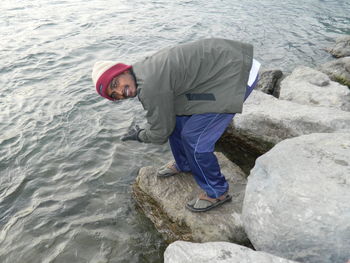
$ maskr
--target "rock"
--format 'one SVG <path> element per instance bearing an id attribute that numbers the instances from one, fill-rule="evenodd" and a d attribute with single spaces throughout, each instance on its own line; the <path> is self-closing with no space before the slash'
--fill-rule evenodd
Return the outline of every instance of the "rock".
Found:
<path id="1" fill-rule="evenodd" d="M 337 132 L 350 132 L 350 112 L 342 111 L 337 109 L 324 107 L 313 107 L 309 105 L 304 105 L 296 103 L 290 101 L 280 100 L 259 91 L 253 91 L 245 103 L 243 109 L 243 113 L 235 116 L 230 126 L 220 140 L 220 147 L 222 151 L 229 154 L 231 160 L 240 166 L 245 165 L 245 171 L 249 171 L 254 166 L 255 158 L 266 152 L 279 142 L 285 139 L 302 135 L 320 132 L 334 133 Z"/>
<path id="2" fill-rule="evenodd" d="M 343 57 L 350 56 L 350 35 L 346 35 L 348 36 L 343 36 L 338 38 L 336 41 L 335 45 L 333 47 L 326 49 L 326 50 L 334 56 L 338 58 Z"/>
<path id="3" fill-rule="evenodd" d="M 326 134 L 311 134 L 285 140 L 277 145 L 267 153 L 257 159 L 249 177 L 244 202 L 242 216 L 245 228 L 249 238 L 256 249 L 286 258 L 303 262 L 316 263 L 346 263 L 350 256 L 350 133 Z"/>
<path id="4" fill-rule="evenodd" d="M 296 68 L 292 73 L 292 74 L 285 78 L 281 83 L 280 99 L 287 100 L 303 104 L 307 104 L 315 106 L 322 106 L 340 109 L 346 111 L 350 111 L 350 90 L 345 86 L 333 81 L 325 74 L 319 71 L 306 67 L 302 66 Z"/>
<path id="5" fill-rule="evenodd" d="M 282 78 L 283 74 L 281 70 L 264 70 L 259 73 L 259 80 L 256 88 L 255 89 L 263 92 L 267 94 L 272 95 L 277 98 L 279 97 L 280 87 L 280 82 Z"/>
<path id="6" fill-rule="evenodd" d="M 255 251 L 246 247 L 231 243 L 225 242 L 210 242 L 201 244 L 182 241 L 176 241 L 168 246 L 164 254 L 164 263 L 196 263 L 200 262 L 203 263 L 207 262 L 234 263 L 290 263 L 295 262 L 268 254 L 269 253 L 259 252 Z"/>
<path id="7" fill-rule="evenodd" d="M 340 83 L 340 84 L 348 86 L 350 89 L 350 57 L 346 57 L 338 59 L 326 63 L 320 66 L 319 65 L 319 70 L 323 72 L 329 76 L 332 80 Z"/>
<path id="8" fill-rule="evenodd" d="M 250 244 L 244 231 L 240 218 L 246 182 L 245 176 L 241 169 L 230 161 L 222 153 L 217 153 L 218 160 L 224 174 L 230 185 L 230 193 L 233 197 L 233 201 L 205 213 L 193 213 L 185 208 L 185 204 L 198 195 L 200 191 L 191 174 L 185 173 L 166 178 L 157 178 L 155 167 L 145 167 L 140 170 L 133 188 L 133 194 L 135 199 L 146 215 L 155 225 L 159 232 L 163 234 L 164 238 L 169 242 L 177 240 L 185 240 L 198 242 L 217 241 L 228 241 L 246 245 Z"/>

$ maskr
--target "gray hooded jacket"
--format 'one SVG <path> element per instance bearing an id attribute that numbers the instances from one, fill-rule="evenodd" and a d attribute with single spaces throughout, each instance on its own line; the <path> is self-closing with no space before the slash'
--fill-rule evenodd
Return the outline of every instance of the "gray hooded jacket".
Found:
<path id="1" fill-rule="evenodd" d="M 163 49 L 156 53 L 134 64 L 133 68 L 138 86 L 138 97 L 147 113 L 146 115 L 148 123 L 147 127 L 139 133 L 140 141 L 161 144 L 167 141 L 175 126 L 176 115 L 189 115 L 207 113 L 241 113 L 250 69 L 252 65 L 253 51 L 252 45 L 236 41 L 223 39 L 204 39 L 197 41 Z"/>

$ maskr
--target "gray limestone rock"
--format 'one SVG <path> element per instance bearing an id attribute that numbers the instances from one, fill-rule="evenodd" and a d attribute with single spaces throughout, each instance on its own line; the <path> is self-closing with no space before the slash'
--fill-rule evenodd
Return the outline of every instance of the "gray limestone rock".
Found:
<path id="1" fill-rule="evenodd" d="M 326 63 L 318 67 L 320 71 L 321 71 L 328 75 L 332 80 L 340 83 L 340 84 L 348 86 L 349 89 L 350 87 L 350 57 L 346 57 L 338 59 Z"/>
<path id="2" fill-rule="evenodd" d="M 279 97 L 280 87 L 280 82 L 283 76 L 283 74 L 281 70 L 262 70 L 259 74 L 259 80 L 257 85 L 255 89 L 263 92 L 267 94 L 272 95 L 277 98 Z"/>
<path id="3" fill-rule="evenodd" d="M 345 86 L 333 81 L 325 74 L 317 70 L 302 66 L 295 68 L 292 74 L 285 78 L 281 83 L 280 99 L 287 100 L 303 104 L 307 104 L 315 106 L 322 106 L 340 109 L 346 111 L 350 111 L 350 90 Z"/>
<path id="4" fill-rule="evenodd" d="M 230 159 L 240 166 L 249 160 L 250 169 L 246 168 L 245 171 L 249 171 L 254 165 L 255 159 L 249 159 L 249 155 L 257 157 L 271 149 L 277 143 L 285 139 L 302 135 L 307 134 L 323 132 L 331 133 L 344 132 L 350 132 L 350 112 L 338 110 L 338 109 L 323 107 L 316 107 L 295 103 L 290 101 L 280 100 L 259 91 L 253 91 L 244 104 L 243 113 L 235 116 L 230 126 L 222 137 L 220 145 L 222 145 L 222 150 L 230 154 Z"/>
<path id="5" fill-rule="evenodd" d="M 343 57 L 350 56 L 350 35 L 346 35 L 348 36 L 343 36 L 338 38 L 336 41 L 335 45 L 333 47 L 326 49 L 326 50 L 334 56 L 338 58 Z"/>
<path id="6" fill-rule="evenodd" d="M 133 187 L 133 194 L 135 199 L 148 218 L 149 217 L 160 233 L 162 233 L 167 241 L 174 241 L 179 239 L 199 242 L 216 241 L 228 241 L 248 245 L 250 244 L 244 231 L 240 218 L 246 182 L 245 175 L 240 168 L 232 163 L 222 153 L 217 153 L 217 155 L 222 171 L 230 185 L 230 193 L 233 197 L 232 202 L 225 203 L 224 205 L 204 213 L 193 213 L 185 208 L 185 204 L 198 195 L 200 191 L 191 174 L 184 173 L 165 178 L 160 178 L 156 176 L 156 169 L 152 167 L 145 167 L 141 169 Z"/>
<path id="7" fill-rule="evenodd" d="M 285 140 L 276 145 L 272 150 L 257 159 L 256 163 L 249 176 L 244 202 L 242 216 L 246 232 L 255 249 L 263 251 L 286 258 L 303 262 L 316 263 L 345 263 L 350 257 L 350 133 L 326 134 L 315 133 Z"/>
<path id="8" fill-rule="evenodd" d="M 176 241 L 168 246 L 164 254 L 164 262 L 167 263 L 213 263 L 217 262 L 224 263 L 291 263 L 295 262 L 268 254 L 269 253 L 259 252 L 255 251 L 246 247 L 231 243 L 225 242 L 210 242 L 201 244 L 182 241 Z"/>

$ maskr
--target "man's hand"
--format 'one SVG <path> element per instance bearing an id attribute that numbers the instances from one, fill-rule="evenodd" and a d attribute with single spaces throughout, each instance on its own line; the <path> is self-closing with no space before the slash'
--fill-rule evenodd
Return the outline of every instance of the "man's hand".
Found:
<path id="1" fill-rule="evenodd" d="M 128 132 L 124 135 L 121 138 L 122 141 L 133 140 L 137 141 L 142 142 L 138 136 L 139 134 L 143 129 L 139 129 L 141 128 L 133 122 L 132 123 L 128 129 Z"/>

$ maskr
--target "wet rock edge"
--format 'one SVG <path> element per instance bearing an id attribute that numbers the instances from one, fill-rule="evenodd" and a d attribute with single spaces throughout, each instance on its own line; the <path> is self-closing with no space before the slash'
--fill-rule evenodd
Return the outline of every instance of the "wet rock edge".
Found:
<path id="1" fill-rule="evenodd" d="M 169 217 L 154 199 L 149 195 L 144 192 L 138 185 L 138 180 L 135 180 L 132 186 L 132 195 L 135 201 L 137 206 L 152 222 L 158 231 L 163 237 L 165 242 L 169 244 L 177 240 L 193 241 L 192 233 L 189 227 L 185 225 L 179 226 L 178 223 L 172 221 Z"/>

